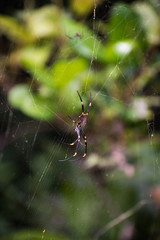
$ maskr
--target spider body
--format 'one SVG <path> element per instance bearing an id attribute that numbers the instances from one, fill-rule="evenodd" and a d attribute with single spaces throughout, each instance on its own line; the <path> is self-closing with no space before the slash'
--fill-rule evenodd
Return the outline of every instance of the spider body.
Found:
<path id="1" fill-rule="evenodd" d="M 79 37 L 81 39 L 82 36 L 80 36 L 82 35 L 76 32 L 74 36 L 75 37 Z"/>
<path id="2" fill-rule="evenodd" d="M 72 36 L 66 36 L 71 39 L 77 38 L 81 39 L 82 37 L 82 35 L 77 32 L 76 32 L 74 36 L 70 37 Z"/>
<path id="3" fill-rule="evenodd" d="M 76 123 L 75 132 L 76 132 L 78 137 L 74 142 L 69 144 L 71 146 L 75 145 L 76 143 L 76 148 L 75 152 L 73 156 L 74 158 L 77 155 L 79 147 L 79 144 L 83 145 L 85 145 L 85 148 L 84 153 L 82 157 L 83 158 L 85 158 L 87 154 L 87 138 L 82 128 L 86 125 L 87 119 L 91 106 L 92 102 L 91 93 L 90 94 L 90 102 L 86 113 L 84 113 L 84 105 L 81 97 L 78 91 L 77 92 L 81 102 L 82 108 L 82 112 L 80 116 L 79 117 L 79 121 L 77 122 L 71 118 L 72 121 L 75 125 Z M 81 135 L 84 141 L 84 144 L 81 141 Z"/>
<path id="4" fill-rule="evenodd" d="M 82 116 L 81 114 L 79 118 L 80 120 L 79 121 L 79 125 L 80 127 L 84 127 L 86 125 L 88 114 L 84 114 L 83 112 Z"/>

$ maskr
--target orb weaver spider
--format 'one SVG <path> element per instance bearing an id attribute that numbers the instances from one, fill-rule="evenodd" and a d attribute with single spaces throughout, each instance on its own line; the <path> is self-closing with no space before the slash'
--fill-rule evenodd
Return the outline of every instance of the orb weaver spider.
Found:
<path id="1" fill-rule="evenodd" d="M 77 92 L 81 102 L 82 108 L 82 112 L 80 116 L 79 117 L 79 121 L 77 122 L 74 120 L 69 116 L 69 117 L 76 126 L 75 129 L 74 129 L 77 134 L 78 138 L 72 143 L 68 144 L 71 146 L 75 145 L 75 143 L 76 145 L 77 143 L 75 152 L 71 158 L 64 159 L 65 160 L 61 160 L 59 161 L 64 161 L 68 160 L 77 155 L 79 148 L 79 144 L 86 145 L 85 146 L 84 153 L 82 157 L 78 159 L 85 158 L 87 154 L 87 138 L 82 128 L 86 125 L 87 119 L 92 103 L 91 91 L 90 94 L 90 101 L 86 114 L 84 111 L 84 106 L 83 101 L 78 91 Z M 84 140 L 84 144 L 81 141 L 81 135 Z"/>

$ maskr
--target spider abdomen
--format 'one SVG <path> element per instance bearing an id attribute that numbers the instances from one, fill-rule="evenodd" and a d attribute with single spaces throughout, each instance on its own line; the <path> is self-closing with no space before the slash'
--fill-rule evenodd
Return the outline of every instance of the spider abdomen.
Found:
<path id="1" fill-rule="evenodd" d="M 82 114 L 84 115 L 80 116 L 80 124 L 82 127 L 86 125 L 87 119 L 87 114 Z"/>

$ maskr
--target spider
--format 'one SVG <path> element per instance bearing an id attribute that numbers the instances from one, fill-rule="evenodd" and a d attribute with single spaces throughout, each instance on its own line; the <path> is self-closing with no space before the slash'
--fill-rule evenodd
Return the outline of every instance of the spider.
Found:
<path id="1" fill-rule="evenodd" d="M 87 119 L 92 103 L 91 91 L 90 94 L 90 102 L 86 113 L 84 113 L 84 106 L 83 101 L 78 91 L 77 92 L 81 102 L 82 108 L 82 112 L 80 116 L 79 117 L 79 121 L 77 122 L 70 117 L 69 117 L 76 126 L 75 129 L 74 129 L 77 134 L 78 138 L 72 143 L 68 144 L 71 146 L 75 145 L 75 143 L 76 145 L 77 143 L 75 152 L 73 156 L 74 158 L 77 155 L 79 147 L 79 144 L 82 144 L 83 146 L 83 143 L 81 143 L 81 135 L 84 140 L 85 149 L 82 158 L 85 158 L 87 154 L 87 138 L 82 128 L 86 125 Z M 67 158 L 69 159 L 61 160 L 62 161 L 68 160 L 71 158 Z"/>
<path id="2" fill-rule="evenodd" d="M 77 32 L 76 32 L 74 36 L 70 37 L 72 36 L 65 35 L 70 39 L 72 39 L 77 38 L 82 39 L 82 35 Z"/>

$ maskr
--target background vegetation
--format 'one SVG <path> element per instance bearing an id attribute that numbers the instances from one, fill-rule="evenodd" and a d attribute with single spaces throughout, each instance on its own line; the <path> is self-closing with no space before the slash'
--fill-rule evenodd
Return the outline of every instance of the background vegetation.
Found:
<path id="1" fill-rule="evenodd" d="M 39 1 L 1 1 L 0 28 L 0 131 L 0 152 L 0 231 L 1 239 L 18 240 L 52 239 L 56 240 L 79 239 L 120 239 L 127 240 L 160 239 L 160 185 L 159 181 L 160 165 L 159 155 L 160 145 L 159 125 L 160 117 L 160 86 L 159 82 L 160 70 L 160 29 L 159 4 L 158 0 L 140 1 L 105 1 L 101 0 Z M 60 162 L 59 160 L 73 155 L 75 148 L 64 143 L 74 141 L 77 137 L 72 124 L 67 115 L 77 119 L 81 112 L 81 105 L 76 90 L 80 91 L 86 107 L 89 103 L 89 94 L 92 93 L 93 103 L 85 130 L 88 140 L 88 152 L 86 160 Z M 79 152 L 79 156 L 83 155 L 83 145 Z"/>

